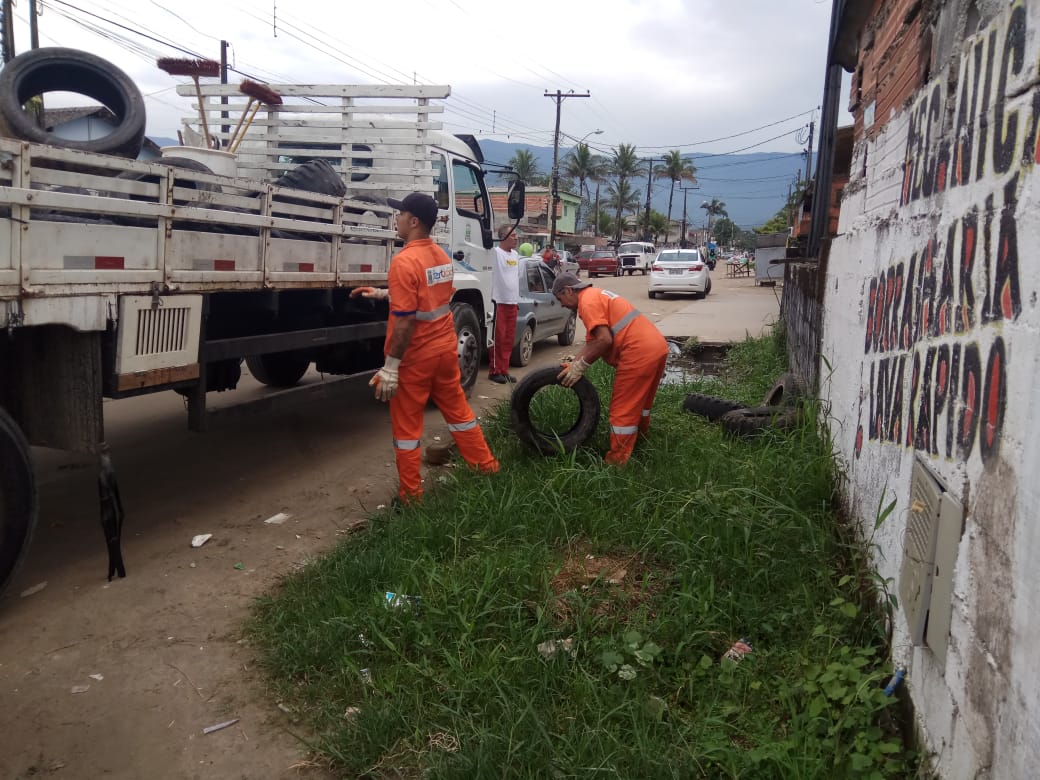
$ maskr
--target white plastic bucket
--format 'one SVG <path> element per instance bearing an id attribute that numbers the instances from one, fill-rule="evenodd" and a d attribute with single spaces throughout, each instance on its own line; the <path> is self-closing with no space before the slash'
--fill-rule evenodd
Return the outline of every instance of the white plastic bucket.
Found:
<path id="1" fill-rule="evenodd" d="M 236 155 L 225 151 L 191 146 L 167 146 L 160 149 L 161 157 L 179 157 L 194 160 L 205 165 L 215 174 L 233 177 L 237 175 L 237 168 Z"/>

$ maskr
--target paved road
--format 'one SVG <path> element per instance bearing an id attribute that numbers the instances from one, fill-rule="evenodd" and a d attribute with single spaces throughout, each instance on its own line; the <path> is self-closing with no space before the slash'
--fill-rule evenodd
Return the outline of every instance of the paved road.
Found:
<path id="1" fill-rule="evenodd" d="M 336 397 L 309 401 L 294 408 L 228 421 L 203 435 L 187 432 L 183 400 L 172 392 L 104 403 L 106 427 L 127 513 L 123 544 L 129 576 L 108 585 L 103 578 L 106 562 L 99 525 L 93 460 L 67 453 L 35 449 L 42 500 L 38 531 L 25 565 L 0 603 L 0 696 L 5 748 L 0 754 L 0 778 L 42 775 L 124 778 L 326 777 L 320 769 L 291 768 L 305 753 L 290 734 L 294 721 L 264 693 L 238 632 L 253 599 L 275 587 L 279 579 L 362 525 L 367 512 L 391 496 L 395 481 L 387 410 L 373 399 L 365 378 L 347 380 Z M 703 341 L 739 340 L 762 331 L 778 314 L 777 295 L 747 279 L 717 277 L 707 300 L 682 297 L 648 300 L 645 277 L 599 278 L 593 283 L 628 297 L 670 337 L 698 336 Z M 509 396 L 509 387 L 491 384 L 483 373 L 471 397 L 478 414 Z M 247 376 L 239 390 L 210 396 L 217 407 L 270 394 Z M 556 362 L 571 351 L 552 340 L 536 344 L 532 365 L 515 373 Z M 438 413 L 429 413 L 426 442 L 447 435 Z M 203 737 L 200 729 L 237 716 L 237 726 Z M 191 548 L 193 534 L 214 534 L 205 547 Z M 263 523 L 278 511 L 292 515 L 283 525 Z M 45 583 L 44 589 L 21 598 L 21 591 Z M 311 373 L 304 384 L 318 385 L 323 378 Z"/>

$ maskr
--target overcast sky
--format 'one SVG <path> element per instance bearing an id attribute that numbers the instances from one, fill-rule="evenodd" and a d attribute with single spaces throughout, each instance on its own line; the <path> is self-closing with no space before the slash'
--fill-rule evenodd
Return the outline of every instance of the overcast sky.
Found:
<path id="1" fill-rule="evenodd" d="M 174 138 L 182 117 L 191 116 L 190 101 L 175 94 L 178 80 L 155 68 L 155 58 L 189 56 L 166 43 L 218 60 L 221 38 L 231 43 L 230 64 L 257 80 L 278 83 L 422 83 L 451 85 L 444 118 L 447 131 L 550 147 L 556 107 L 545 91 L 591 92 L 591 97 L 563 100 L 561 131 L 578 139 L 601 128 L 589 141 L 604 149 L 620 142 L 633 143 L 647 157 L 664 149 L 718 153 L 739 150 L 793 152 L 804 146 L 804 126 L 819 116 L 831 0 L 525 0 L 511 4 L 497 0 L 279 0 L 96 0 L 38 0 L 40 43 L 90 50 L 124 69 L 145 93 L 149 134 Z M 27 1 L 16 4 L 16 51 L 29 48 Z M 232 72 L 232 84 L 244 77 Z"/>

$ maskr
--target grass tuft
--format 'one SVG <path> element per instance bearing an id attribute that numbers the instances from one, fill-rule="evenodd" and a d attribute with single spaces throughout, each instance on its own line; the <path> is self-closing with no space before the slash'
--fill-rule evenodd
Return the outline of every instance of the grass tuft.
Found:
<path id="1" fill-rule="evenodd" d="M 422 504 L 375 517 L 370 532 L 345 542 L 258 603 L 250 628 L 276 689 L 301 709 L 315 736 L 311 745 L 345 775 L 375 777 L 751 777 L 806 778 L 911 776 L 914 759 L 898 739 L 897 711 L 882 689 L 891 671 L 886 661 L 885 622 L 864 563 L 837 520 L 835 466 L 811 408 L 802 427 L 749 441 L 725 439 L 716 425 L 680 410 L 686 392 L 709 392 L 756 405 L 786 365 L 776 338 L 745 341 L 731 350 L 723 380 L 660 388 L 650 434 L 624 470 L 603 464 L 611 370 L 597 363 L 586 374 L 600 389 L 605 411 L 599 429 L 586 448 L 548 459 L 532 452 L 511 434 L 507 407 L 494 412 L 484 427 L 504 468 L 490 478 L 458 467 Z M 742 637 L 755 649 L 741 661 L 719 660 Z M 573 409 L 547 396 L 545 415 L 558 414 L 564 427 Z M 388 606 L 385 591 L 417 597 Z"/>

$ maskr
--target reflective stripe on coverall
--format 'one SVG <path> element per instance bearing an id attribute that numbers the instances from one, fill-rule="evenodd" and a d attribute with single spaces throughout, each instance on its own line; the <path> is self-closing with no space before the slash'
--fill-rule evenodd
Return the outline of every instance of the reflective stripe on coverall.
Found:
<path id="1" fill-rule="evenodd" d="M 427 402 L 432 399 L 447 422 L 463 459 L 472 467 L 485 472 L 498 472 L 499 465 L 487 446 L 481 429 L 461 387 L 456 338 L 450 308 L 453 272 L 451 261 L 444 252 L 428 238 L 410 241 L 391 263 L 389 278 L 391 314 L 386 343 L 389 347 L 395 317 L 414 316 L 416 320 L 410 342 L 401 360 L 398 391 L 390 401 L 391 424 L 399 482 L 398 495 L 405 501 L 417 500 L 422 496 L 420 446 L 423 430 L 423 417 Z"/>
<path id="2" fill-rule="evenodd" d="M 624 465 L 630 459 L 638 433 L 648 433 L 652 406 L 667 361 L 668 351 L 667 343 L 656 327 L 627 301 L 612 292 L 595 288 L 585 288 L 579 292 L 578 313 L 589 332 L 599 325 L 607 325 L 613 336 L 612 348 L 603 360 L 616 368 L 616 372 L 609 412 L 610 422 L 610 448 L 605 458 L 606 462 L 616 465 Z"/>

